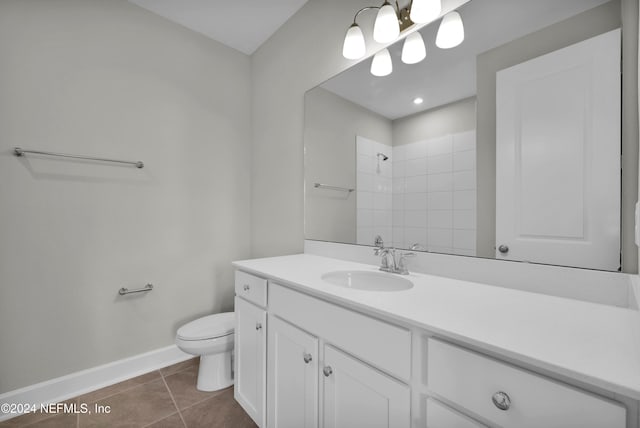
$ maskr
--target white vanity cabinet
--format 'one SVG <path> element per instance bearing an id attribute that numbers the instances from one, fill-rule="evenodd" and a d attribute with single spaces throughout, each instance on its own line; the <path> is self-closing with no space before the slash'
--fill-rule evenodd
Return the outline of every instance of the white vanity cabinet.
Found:
<path id="1" fill-rule="evenodd" d="M 318 384 L 319 350 L 317 338 L 297 328 L 273 315 L 269 315 L 268 350 L 267 426 L 275 428 L 316 428 L 318 424 Z"/>
<path id="2" fill-rule="evenodd" d="M 490 422 L 490 426 L 499 426 L 505 428 L 537 428 L 542 427 L 573 428 L 626 428 L 626 410 L 622 405 L 553 380 L 463 348 L 438 340 L 428 339 L 427 368 L 428 387 L 432 393 L 452 403 L 462 410 Z M 467 425 L 458 424 L 457 426 L 475 426 L 467 420 Z M 442 408 L 431 411 L 443 413 Z M 428 428 L 438 428 L 435 423 Z M 430 406 L 437 407 L 435 400 Z"/>
<path id="3" fill-rule="evenodd" d="M 320 426 L 327 428 L 398 428 L 410 426 L 410 387 L 392 375 L 408 379 L 410 375 L 410 334 L 408 330 L 361 314 L 273 283 L 269 284 L 269 316 L 267 390 L 267 419 L 269 428 L 310 428 Z"/>
<path id="4" fill-rule="evenodd" d="M 235 310 L 236 316 L 234 370 L 235 378 L 234 397 L 237 401 L 258 426 L 263 426 L 266 408 L 265 403 L 266 369 L 266 343 L 267 335 L 266 302 L 267 284 L 266 280 L 237 270 L 235 279 L 236 285 Z"/>

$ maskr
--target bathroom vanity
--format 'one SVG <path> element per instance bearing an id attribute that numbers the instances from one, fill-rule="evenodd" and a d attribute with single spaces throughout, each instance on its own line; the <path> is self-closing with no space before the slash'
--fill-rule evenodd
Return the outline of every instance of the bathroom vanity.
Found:
<path id="1" fill-rule="evenodd" d="M 305 254 L 236 262 L 236 398 L 260 427 L 578 427 L 637 428 L 640 393 L 640 315 L 632 310 L 422 274 L 402 276 L 380 273 L 376 266 Z M 391 284 L 396 277 L 411 281 L 411 288 L 380 291 L 387 278 Z M 355 273 L 377 279 L 341 283 L 335 277 Z M 374 282 L 374 289 L 367 289 L 366 282 Z"/>

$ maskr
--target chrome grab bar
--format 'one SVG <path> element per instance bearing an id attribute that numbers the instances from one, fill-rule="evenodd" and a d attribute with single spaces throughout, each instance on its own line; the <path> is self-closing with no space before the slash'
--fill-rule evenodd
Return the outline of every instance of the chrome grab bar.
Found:
<path id="1" fill-rule="evenodd" d="M 129 164 L 137 167 L 138 168 L 143 168 L 145 164 L 141 161 L 129 161 L 110 159 L 106 158 L 92 157 L 79 155 L 75 155 L 59 153 L 45 151 L 29 150 L 23 149 L 19 147 L 14 147 L 14 154 L 19 157 L 21 157 L 28 153 L 35 154 L 50 156 L 69 158 L 89 160 L 105 162 L 119 163 L 124 164 Z"/>
<path id="2" fill-rule="evenodd" d="M 151 284 L 146 284 L 146 286 L 141 288 L 130 290 L 127 288 L 123 287 L 118 291 L 119 295 L 124 295 L 143 292 L 147 292 L 153 290 L 154 286 Z"/>
<path id="3" fill-rule="evenodd" d="M 314 183 L 314 187 L 317 188 L 322 188 L 332 190 L 342 191 L 350 193 L 356 190 L 354 188 L 350 188 L 335 186 L 319 183 Z"/>

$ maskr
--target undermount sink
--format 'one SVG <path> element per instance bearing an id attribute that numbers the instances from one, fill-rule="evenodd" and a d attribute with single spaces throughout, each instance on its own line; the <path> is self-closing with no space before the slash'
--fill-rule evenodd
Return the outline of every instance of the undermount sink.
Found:
<path id="1" fill-rule="evenodd" d="M 395 275 L 382 272 L 364 271 L 350 271 L 333 271 L 322 275 L 321 279 L 332 284 L 348 288 L 372 291 L 400 291 L 409 289 L 413 287 L 413 283 L 409 280 Z"/>

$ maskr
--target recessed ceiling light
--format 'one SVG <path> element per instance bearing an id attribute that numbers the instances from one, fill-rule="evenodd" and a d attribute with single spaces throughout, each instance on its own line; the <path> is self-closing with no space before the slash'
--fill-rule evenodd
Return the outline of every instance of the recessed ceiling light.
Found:
<path id="1" fill-rule="evenodd" d="M 415 99 L 414 97 L 413 103 L 417 105 L 422 104 L 424 100 L 420 97 L 416 97 Z"/>

